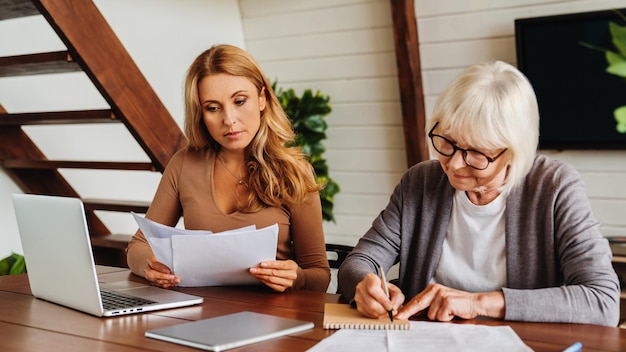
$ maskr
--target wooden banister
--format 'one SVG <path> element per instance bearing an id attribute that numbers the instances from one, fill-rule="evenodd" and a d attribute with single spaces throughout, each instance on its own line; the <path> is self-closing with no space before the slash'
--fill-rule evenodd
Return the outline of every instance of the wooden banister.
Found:
<path id="1" fill-rule="evenodd" d="M 180 129 L 136 65 L 95 5 L 91 0 L 32 0 L 35 5 L 47 20 L 68 49 L 72 57 L 78 62 L 111 107 L 112 111 L 126 124 L 128 129 L 151 159 L 159 171 L 163 171 L 173 154 L 187 143 Z"/>
<path id="2" fill-rule="evenodd" d="M 68 50 L 0 57 L 0 77 L 7 77 L 84 71 L 111 109 L 75 111 L 31 112 L 10 114 L 0 105 L 0 165 L 20 188 L 26 193 L 65 196 L 81 198 L 58 170 L 72 168 L 118 170 L 163 171 L 174 153 L 186 145 L 186 139 L 182 132 L 95 5 L 91 0 L 15 0 L 0 0 L 0 20 L 42 14 L 66 46 Z M 49 160 L 21 127 L 25 125 L 82 124 L 86 123 L 122 123 L 150 158 L 150 162 Z M 150 202 L 83 199 L 96 262 L 100 264 L 126 266 L 125 249 L 131 235 L 112 234 L 95 213 L 101 211 L 146 213 Z"/>

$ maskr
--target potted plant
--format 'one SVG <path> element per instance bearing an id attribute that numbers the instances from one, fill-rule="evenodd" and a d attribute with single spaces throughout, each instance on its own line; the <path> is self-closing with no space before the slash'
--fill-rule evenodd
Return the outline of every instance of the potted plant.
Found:
<path id="1" fill-rule="evenodd" d="M 297 95 L 293 89 L 284 90 L 276 87 L 278 82 L 274 82 L 272 86 L 281 104 L 292 123 L 296 136 L 295 145 L 300 146 L 305 154 L 309 156 L 309 160 L 315 171 L 317 183 L 326 185 L 320 192 L 323 220 L 335 222 L 333 211 L 334 197 L 340 190 L 339 186 L 329 175 L 329 169 L 323 154 L 326 150 L 322 142 L 326 137 L 327 124 L 323 117 L 331 112 L 330 97 L 319 92 L 314 93 L 309 89 L 305 90 L 301 96 Z"/>

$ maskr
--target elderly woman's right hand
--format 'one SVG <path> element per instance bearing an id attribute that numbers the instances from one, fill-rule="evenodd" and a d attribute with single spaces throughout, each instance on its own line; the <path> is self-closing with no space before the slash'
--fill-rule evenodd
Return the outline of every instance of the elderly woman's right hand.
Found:
<path id="1" fill-rule="evenodd" d="M 157 286 L 163 288 L 171 288 L 177 286 L 180 282 L 180 278 L 174 275 L 169 267 L 157 261 L 156 256 L 151 256 L 153 257 L 148 258 L 147 267 L 144 272 L 144 276 L 152 285 Z"/>
<path id="2" fill-rule="evenodd" d="M 357 284 L 354 299 L 356 303 L 358 311 L 365 316 L 375 318 L 388 317 L 388 310 L 391 310 L 394 316 L 398 311 L 399 307 L 403 304 L 405 296 L 398 287 L 390 283 L 388 285 L 390 297 L 388 298 L 382 287 L 382 282 L 379 276 L 370 273 L 365 276 L 362 281 Z"/>

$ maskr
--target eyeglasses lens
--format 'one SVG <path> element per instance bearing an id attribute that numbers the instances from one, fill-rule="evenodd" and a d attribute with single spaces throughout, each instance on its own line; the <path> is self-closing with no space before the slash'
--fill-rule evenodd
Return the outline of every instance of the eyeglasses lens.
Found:
<path id="1" fill-rule="evenodd" d="M 449 141 L 441 136 L 434 135 L 431 137 L 433 146 L 437 152 L 445 156 L 452 156 L 456 151 L 461 150 Z M 484 169 L 489 165 L 489 161 L 485 155 L 481 153 L 469 150 L 463 152 L 462 150 L 464 159 L 467 164 L 472 167 L 480 170 Z"/>

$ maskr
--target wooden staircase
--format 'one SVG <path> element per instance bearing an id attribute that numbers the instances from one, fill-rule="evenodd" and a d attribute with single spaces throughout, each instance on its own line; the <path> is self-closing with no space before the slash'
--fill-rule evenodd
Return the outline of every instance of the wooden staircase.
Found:
<path id="1" fill-rule="evenodd" d="M 0 163 L 6 172 L 25 193 L 67 196 L 82 198 L 61 174 L 58 169 L 89 169 L 134 170 L 162 172 L 173 154 L 187 143 L 184 135 L 99 11 L 92 0 L 1 0 L 0 5 L 0 20 L 36 15 L 43 15 L 65 45 L 68 51 L 40 53 L 0 58 L 0 77 L 5 77 L 83 71 L 109 105 L 110 110 L 36 112 L 12 114 L 4 109 L 1 104 L 4 97 L 0 97 Z M 23 125 L 60 124 L 99 124 L 104 123 L 121 123 L 125 126 L 148 156 L 151 162 L 118 162 L 96 161 L 48 160 L 44 154 L 22 129 Z M 145 213 L 149 204 L 145 202 L 135 202 L 108 200 L 83 199 L 87 216 L 96 263 L 100 264 L 126 267 L 125 249 L 131 234 L 112 234 L 94 212 L 104 211 Z"/>

